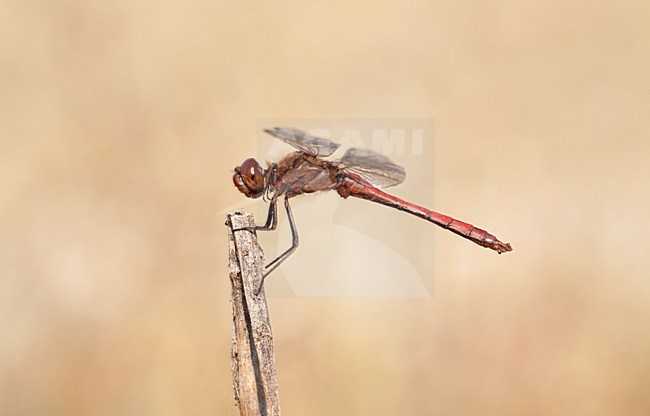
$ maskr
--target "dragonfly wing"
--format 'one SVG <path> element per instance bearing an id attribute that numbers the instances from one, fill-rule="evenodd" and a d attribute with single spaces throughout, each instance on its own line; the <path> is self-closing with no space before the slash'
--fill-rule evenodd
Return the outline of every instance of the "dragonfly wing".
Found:
<path id="1" fill-rule="evenodd" d="M 291 128 L 281 128 L 278 127 L 270 129 L 264 129 L 265 132 L 281 140 L 299 150 L 314 156 L 320 156 L 324 157 L 329 156 L 337 150 L 340 145 L 329 140 L 310 135 L 303 131 Z"/>
<path id="2" fill-rule="evenodd" d="M 397 185 L 401 183 L 405 180 L 406 174 L 404 168 L 391 162 L 386 156 L 369 150 L 356 148 L 350 148 L 341 159 L 337 161 L 344 171 L 354 173 L 360 176 L 374 186 L 381 188 L 385 188 Z"/>

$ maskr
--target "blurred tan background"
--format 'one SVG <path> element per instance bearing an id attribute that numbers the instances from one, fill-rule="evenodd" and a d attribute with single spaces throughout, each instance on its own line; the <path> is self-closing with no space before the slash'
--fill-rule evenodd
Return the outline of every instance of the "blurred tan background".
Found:
<path id="1" fill-rule="evenodd" d="M 230 375 L 230 311 L 223 210 L 243 200 L 230 181 L 232 168 L 257 151 L 261 117 L 428 118 L 435 120 L 435 183 L 407 183 L 395 193 L 483 226 L 514 246 L 515 252 L 499 256 L 432 226 L 418 237 L 420 256 L 435 256 L 435 296 L 425 299 L 270 298 L 283 412 L 288 415 L 650 415 L 650 303 L 648 219 L 650 130 L 650 5 L 640 1 L 487 1 L 229 3 L 210 1 L 27 1 L 0 4 L 0 415 L 234 415 Z M 356 201 L 341 205 L 342 214 L 375 216 L 395 228 L 420 223 L 402 214 Z M 408 172 L 420 172 L 431 160 L 421 158 L 406 166 Z M 298 252 L 290 262 L 310 262 Z M 312 238 L 300 242 L 306 247 L 320 243 Z"/>

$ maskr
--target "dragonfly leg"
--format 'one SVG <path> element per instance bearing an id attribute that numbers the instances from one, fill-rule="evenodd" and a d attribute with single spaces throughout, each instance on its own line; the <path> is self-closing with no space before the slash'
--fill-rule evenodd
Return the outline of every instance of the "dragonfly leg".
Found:
<path id="1" fill-rule="evenodd" d="M 269 209 L 266 222 L 264 226 L 258 226 L 254 227 L 255 230 L 262 231 L 271 231 L 276 229 L 277 225 L 277 199 L 275 196 L 270 202 Z"/>
<path id="2" fill-rule="evenodd" d="M 289 203 L 289 199 L 285 196 L 284 203 L 288 218 L 292 235 L 292 245 L 287 250 L 265 266 L 265 270 L 263 278 L 265 278 L 273 271 L 293 253 L 297 248 L 299 244 L 299 239 L 293 215 Z M 259 288 L 261 290 L 261 283 Z"/>
<path id="3" fill-rule="evenodd" d="M 277 229 L 277 199 L 275 196 L 270 202 L 267 217 L 266 223 L 260 226 L 244 227 L 232 231 L 248 230 L 246 231 L 271 231 Z"/>

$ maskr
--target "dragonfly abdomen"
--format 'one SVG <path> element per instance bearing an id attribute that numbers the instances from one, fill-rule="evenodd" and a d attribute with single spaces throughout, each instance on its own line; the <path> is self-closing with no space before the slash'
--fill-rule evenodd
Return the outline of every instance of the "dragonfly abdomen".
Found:
<path id="1" fill-rule="evenodd" d="M 465 238 L 479 245 L 496 251 L 500 253 L 512 250 L 510 244 L 501 242 L 493 235 L 485 231 L 470 224 L 406 201 L 393 195 L 387 193 L 365 182 L 363 179 L 354 177 L 355 175 L 348 174 L 340 179 L 337 191 L 344 198 L 351 196 L 368 200 L 382 204 L 411 214 L 417 217 L 424 219 Z"/>

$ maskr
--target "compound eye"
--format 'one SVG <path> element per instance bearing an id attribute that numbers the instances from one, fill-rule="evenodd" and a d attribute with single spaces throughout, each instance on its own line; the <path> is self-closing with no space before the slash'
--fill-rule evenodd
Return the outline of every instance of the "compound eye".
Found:
<path id="1" fill-rule="evenodd" d="M 255 194 L 263 192 L 264 188 L 264 176 L 263 171 L 259 163 L 253 158 L 249 158 L 242 163 L 240 167 L 240 174 L 246 186 L 251 192 Z"/>

